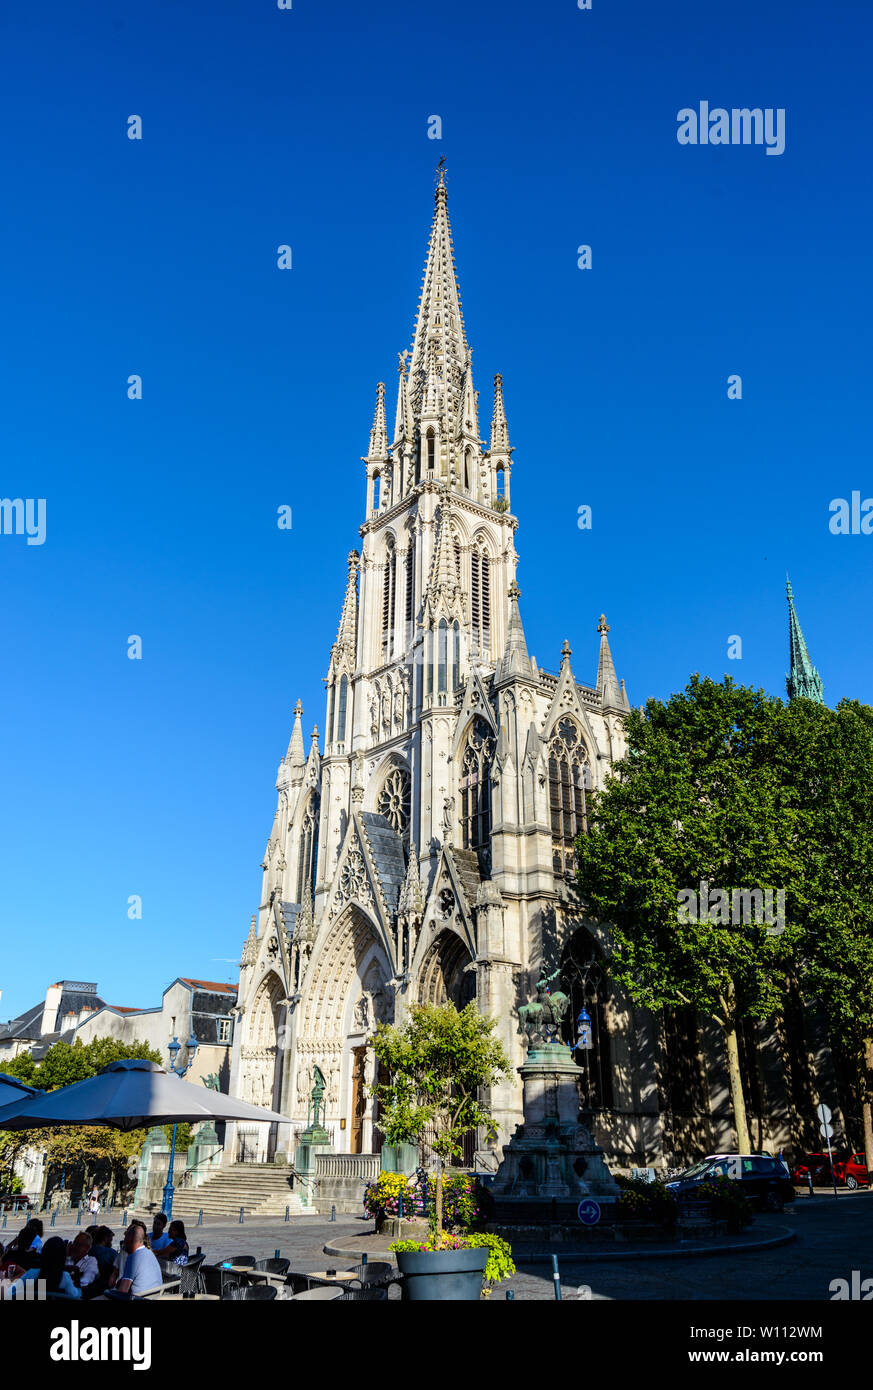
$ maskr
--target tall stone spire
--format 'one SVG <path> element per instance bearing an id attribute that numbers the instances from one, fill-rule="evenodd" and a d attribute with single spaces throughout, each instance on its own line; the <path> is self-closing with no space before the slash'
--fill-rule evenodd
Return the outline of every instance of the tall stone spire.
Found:
<path id="1" fill-rule="evenodd" d="M 495 684 L 500 684 L 517 676 L 532 677 L 532 670 L 518 604 L 520 593 L 517 583 L 513 580 L 508 591 L 510 607 L 505 648 L 495 672 Z"/>
<path id="2" fill-rule="evenodd" d="M 407 443 L 412 443 L 414 435 L 414 423 L 409 402 L 406 373 L 406 359 L 407 353 L 399 354 L 399 373 L 398 392 L 394 432 L 394 444 Z"/>
<path id="3" fill-rule="evenodd" d="M 302 702 L 298 699 L 295 707 L 293 728 L 285 758 L 285 762 L 288 767 L 302 770 L 305 765 L 306 758 L 302 732 L 302 717 L 303 709 Z"/>
<path id="4" fill-rule="evenodd" d="M 786 575 L 786 589 L 789 611 L 790 672 L 786 679 L 786 687 L 789 699 L 806 698 L 824 704 L 822 680 L 817 670 L 812 664 L 803 634 L 795 611 L 792 587 Z"/>
<path id="5" fill-rule="evenodd" d="M 494 403 L 491 428 L 491 437 L 490 448 L 492 454 L 510 454 L 512 450 L 509 442 L 508 429 L 503 392 L 503 379 L 501 374 L 496 374 L 494 378 Z"/>
<path id="6" fill-rule="evenodd" d="M 444 174 L 441 169 L 435 197 L 435 208 L 414 335 L 409 375 L 409 386 L 415 417 L 419 420 L 424 406 L 431 353 L 433 349 L 433 366 L 439 376 L 443 391 L 446 423 L 451 427 L 459 409 L 463 377 L 467 356 L 467 345 L 455 265 Z"/>
<path id="7" fill-rule="evenodd" d="M 358 551 L 354 550 L 348 554 L 348 573 L 346 590 L 334 653 L 343 652 L 348 655 L 354 665 L 357 637 L 357 576 L 359 557 Z"/>
<path id="8" fill-rule="evenodd" d="M 600 636 L 600 646 L 597 679 L 597 687 L 603 708 L 625 709 L 627 697 L 623 697 L 614 666 L 607 635 L 610 629 L 604 614 L 601 614 L 598 629 Z"/>
<path id="9" fill-rule="evenodd" d="M 388 459 L 388 444 L 385 411 L 385 385 L 382 381 L 377 384 L 377 398 L 373 424 L 371 429 L 368 455 L 368 459 L 384 461 Z"/>

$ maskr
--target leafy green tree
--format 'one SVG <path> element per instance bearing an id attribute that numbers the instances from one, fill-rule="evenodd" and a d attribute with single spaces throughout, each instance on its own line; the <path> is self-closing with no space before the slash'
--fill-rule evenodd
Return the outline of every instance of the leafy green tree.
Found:
<path id="1" fill-rule="evenodd" d="M 806 699 L 790 702 L 783 719 L 786 770 L 793 783 L 795 802 L 799 812 L 805 870 L 801 910 L 805 929 L 800 980 L 805 995 L 817 1002 L 827 1019 L 830 1036 L 840 1041 L 857 1063 L 860 1080 L 864 1148 L 868 1172 L 873 1175 L 873 813 L 873 708 L 845 699 L 833 710 Z"/>
<path id="2" fill-rule="evenodd" d="M 490 1087 L 509 1074 L 509 1063 L 499 1041 L 493 1035 L 495 1020 L 480 1014 L 473 1002 L 460 1011 L 452 1003 L 414 1006 L 400 1026 L 380 1024 L 370 1044 L 389 1079 L 370 1088 L 379 1103 L 379 1124 L 389 1144 L 418 1143 L 427 1127 L 433 1127 L 432 1146 L 438 1158 L 435 1191 L 435 1221 L 438 1234 L 443 1227 L 443 1165 L 462 1156 L 464 1135 L 482 1125 L 494 1131 L 490 1111 L 479 1099 L 480 1088 Z"/>
<path id="3" fill-rule="evenodd" d="M 739 1054 L 738 1032 L 745 1018 L 769 1018 L 779 1007 L 801 934 L 791 912 L 804 867 L 798 841 L 799 812 L 784 787 L 779 768 L 779 734 L 783 703 L 755 689 L 737 687 L 728 676 L 720 683 L 694 675 L 685 691 L 664 702 L 650 699 L 643 712 L 633 710 L 627 720 L 628 752 L 614 768 L 603 791 L 592 795 L 588 834 L 578 840 L 577 888 L 588 911 L 612 930 L 611 973 L 634 1001 L 649 1008 L 689 1006 L 714 1018 L 722 1028 L 738 1149 L 746 1153 L 750 1146 Z M 785 890 L 785 924 L 757 922 L 731 926 L 734 890 L 766 890 Z M 703 884 L 696 915 L 679 910 Z M 709 907 L 709 895 L 718 889 L 727 895 Z"/>
<path id="4" fill-rule="evenodd" d="M 43 1151 L 50 1165 L 65 1168 L 81 1165 L 84 1171 L 84 1188 L 89 1186 L 93 1172 L 100 1166 L 109 1168 L 111 1195 L 116 1185 L 126 1181 L 131 1159 L 140 1152 L 147 1130 L 125 1132 L 102 1126 L 62 1126 L 0 1133 L 0 1164 L 8 1164 L 10 1169 L 24 1149 L 33 1148 Z M 89 1078 L 113 1061 L 139 1057 L 161 1064 L 161 1055 L 147 1044 L 139 1042 L 124 1043 L 111 1038 L 96 1038 L 87 1043 L 77 1039 L 73 1044 L 58 1041 L 49 1048 L 41 1062 L 37 1062 L 28 1054 L 21 1054 L 8 1064 L 6 1071 L 37 1089 L 49 1091 Z"/>

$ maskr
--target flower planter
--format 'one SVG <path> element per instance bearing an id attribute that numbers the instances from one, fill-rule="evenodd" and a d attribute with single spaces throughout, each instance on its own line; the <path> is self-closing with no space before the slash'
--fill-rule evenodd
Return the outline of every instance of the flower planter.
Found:
<path id="1" fill-rule="evenodd" d="M 396 1257 L 399 1271 L 405 1276 L 402 1287 L 402 1299 L 412 1301 L 478 1301 L 482 1290 L 484 1273 L 489 1253 L 486 1248 L 465 1249 L 424 1252 L 397 1252 Z"/>

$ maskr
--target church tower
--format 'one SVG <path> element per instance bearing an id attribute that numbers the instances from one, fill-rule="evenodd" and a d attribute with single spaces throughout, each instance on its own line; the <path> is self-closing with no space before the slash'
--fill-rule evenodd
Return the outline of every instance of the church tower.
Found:
<path id="1" fill-rule="evenodd" d="M 613 663 L 605 617 L 600 616 L 597 679 L 589 687 L 576 681 L 566 640 L 555 673 L 540 668 L 528 649 L 521 616 L 510 480 L 513 458 L 502 375 L 495 375 L 489 440 L 480 435 L 479 405 L 455 264 L 444 174 L 440 172 L 411 349 L 400 354 L 393 428 L 389 436 L 385 385 L 379 382 L 363 467 L 361 545 L 349 553 L 339 623 L 327 666 L 323 754 L 316 729 L 306 755 L 300 705 L 277 779 L 278 803 L 266 852 L 256 932 L 245 942 L 231 1086 L 243 1098 L 257 1098 L 304 1124 L 314 1068 L 325 1077 L 325 1123 L 339 1152 L 371 1154 L 381 1142 L 367 1084 L 373 1080 L 367 1038 L 378 1020 L 399 1020 L 412 1002 L 472 1002 L 497 1019 L 497 1031 L 515 1067 L 523 1060 L 516 1010 L 540 972 L 558 972 L 575 1005 L 591 1011 L 598 1055 L 584 1058 L 588 1104 L 604 1108 L 621 1101 L 629 1114 L 650 1104 L 632 1075 L 641 1032 L 602 986 L 602 941 L 582 916 L 571 889 L 574 840 L 587 824 L 587 799 L 622 753 L 628 700 Z M 503 1144 L 521 1121 L 521 1094 L 514 1075 L 490 1096 L 499 1132 L 497 1146 L 480 1136 L 479 1162 L 495 1167 Z M 273 1152 L 294 1151 L 294 1132 L 270 1138 Z M 572 616 L 575 597 L 554 604 Z"/>

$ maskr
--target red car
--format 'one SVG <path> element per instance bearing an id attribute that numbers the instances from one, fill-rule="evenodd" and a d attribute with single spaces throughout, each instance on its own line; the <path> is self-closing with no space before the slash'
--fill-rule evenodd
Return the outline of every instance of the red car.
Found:
<path id="1" fill-rule="evenodd" d="M 838 1182 L 843 1183 L 852 1190 L 868 1184 L 868 1172 L 866 1164 L 864 1151 L 852 1153 L 848 1159 L 836 1161 L 834 1166 Z"/>
<path id="2" fill-rule="evenodd" d="M 795 1184 L 806 1185 L 811 1171 L 814 1186 L 826 1186 L 831 1184 L 831 1166 L 829 1157 L 827 1153 L 813 1153 L 803 1157 L 794 1169 L 793 1180 Z M 840 1173 L 840 1160 L 834 1159 L 834 1169 L 838 1182 L 842 1181 Z"/>

